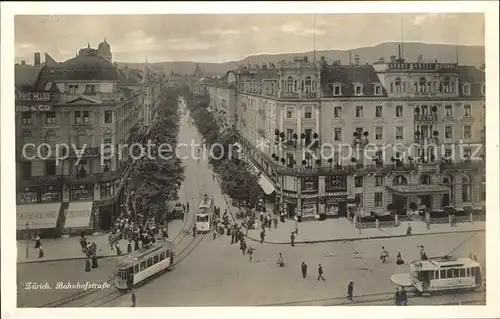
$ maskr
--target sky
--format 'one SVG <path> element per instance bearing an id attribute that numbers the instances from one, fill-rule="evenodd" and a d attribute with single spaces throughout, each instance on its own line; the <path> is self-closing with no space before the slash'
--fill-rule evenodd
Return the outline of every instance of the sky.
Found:
<path id="1" fill-rule="evenodd" d="M 484 45 L 484 14 L 472 13 L 378 14 L 299 14 L 193 15 L 178 14 L 148 15 L 19 15 L 15 17 L 15 52 L 16 62 L 23 60 L 32 64 L 33 52 L 46 52 L 59 62 L 75 56 L 79 48 L 86 47 L 88 42 L 95 49 L 105 38 L 111 46 L 113 61 L 126 62 L 143 62 L 147 58 L 149 62 L 178 61 L 219 62 L 239 60 L 250 55 L 263 53 L 272 54 L 311 51 L 314 46 L 314 31 L 316 35 L 316 49 L 352 49 L 392 41 L 401 41 L 403 33 L 405 41 L 470 45 Z"/>

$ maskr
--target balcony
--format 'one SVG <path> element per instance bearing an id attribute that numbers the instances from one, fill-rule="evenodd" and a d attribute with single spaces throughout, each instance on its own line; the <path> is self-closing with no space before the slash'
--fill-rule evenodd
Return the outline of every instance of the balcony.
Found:
<path id="1" fill-rule="evenodd" d="M 287 98 L 298 99 L 299 97 L 299 93 L 297 92 L 279 92 L 279 98 Z"/>
<path id="2" fill-rule="evenodd" d="M 418 137 L 414 137 L 414 143 L 426 145 L 431 145 L 431 144 L 435 145 L 439 145 L 439 138 L 435 137 L 429 138 L 423 137 L 425 138 Z"/>
<path id="3" fill-rule="evenodd" d="M 304 99 L 314 99 L 318 98 L 317 92 L 304 92 L 300 94 L 300 97 Z"/>
<path id="4" fill-rule="evenodd" d="M 428 114 L 426 115 L 414 114 L 414 120 L 418 122 L 437 122 L 437 114 Z"/>
<path id="5" fill-rule="evenodd" d="M 439 167 L 442 171 L 447 170 L 469 170 L 484 169 L 485 167 L 485 161 L 481 159 L 482 160 L 474 160 L 452 161 L 442 161 L 439 165 Z"/>
<path id="6" fill-rule="evenodd" d="M 395 165 L 390 164 L 382 165 L 352 165 L 340 166 L 336 165 L 330 166 L 319 166 L 311 168 L 293 167 L 295 168 L 285 167 L 280 166 L 276 168 L 277 172 L 283 174 L 296 175 L 300 176 L 302 175 L 306 176 L 315 175 L 347 175 L 355 173 L 359 173 L 364 174 L 376 172 L 379 173 L 386 173 L 396 171 L 411 171 L 415 169 L 415 165 L 412 163 L 405 164 Z"/>
<path id="7" fill-rule="evenodd" d="M 433 162 L 429 161 L 430 162 L 419 162 L 415 163 L 416 167 L 416 171 L 419 173 L 433 173 L 438 171 L 439 170 L 439 166 L 437 162 Z"/>

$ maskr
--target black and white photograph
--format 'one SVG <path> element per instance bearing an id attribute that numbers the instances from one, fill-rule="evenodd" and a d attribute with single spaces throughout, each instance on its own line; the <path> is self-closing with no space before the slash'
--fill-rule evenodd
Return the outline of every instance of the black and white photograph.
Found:
<path id="1" fill-rule="evenodd" d="M 274 12 L 244 12 L 231 2 L 224 12 L 202 11 L 212 3 L 184 4 L 178 13 L 165 3 L 143 3 L 151 12 L 132 11 L 125 2 L 105 5 L 125 12 L 100 10 L 97 2 L 85 11 L 60 12 L 40 2 L 40 10 L 10 7 L 10 26 L 2 26 L 2 50 L 2 282 L 10 276 L 9 293 L 14 311 L 36 308 L 34 313 L 70 307 L 75 314 L 88 308 L 215 307 L 277 307 L 273 315 L 291 316 L 298 307 L 335 306 L 331 311 L 385 309 L 380 316 L 425 316 L 500 315 L 495 299 L 498 254 L 498 61 L 490 65 L 489 50 L 498 50 L 498 3 L 466 2 L 471 10 L 453 8 L 457 2 L 434 2 L 450 12 L 432 10 L 433 1 L 420 8 L 418 3 L 379 2 L 371 13 L 362 3 L 337 3 L 351 6 L 349 12 L 337 12 L 325 2 L 303 11 L 285 12 L 288 2 L 254 3 L 254 7 L 274 5 Z M 455 306 L 437 313 L 419 306 Z M 490 25 L 496 25 L 494 40 L 486 41 Z M 11 43 L 4 40 L 4 33 L 12 35 Z M 156 308 L 161 316 L 175 316 Z M 383 3 L 393 9 L 383 13 Z"/>

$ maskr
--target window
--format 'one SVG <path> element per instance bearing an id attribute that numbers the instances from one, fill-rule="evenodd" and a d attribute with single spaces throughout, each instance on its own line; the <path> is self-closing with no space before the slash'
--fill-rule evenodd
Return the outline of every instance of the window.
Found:
<path id="1" fill-rule="evenodd" d="M 425 78 L 421 77 L 419 80 L 418 85 L 419 89 L 418 92 L 425 92 L 426 81 Z"/>
<path id="2" fill-rule="evenodd" d="M 333 87 L 333 91 L 334 95 L 336 95 L 337 96 L 342 94 L 341 89 L 341 85 L 337 84 L 336 83 Z"/>
<path id="3" fill-rule="evenodd" d="M 471 116 L 471 105 L 464 105 L 464 116 L 469 117 L 467 116 Z"/>
<path id="4" fill-rule="evenodd" d="M 376 127 L 375 130 L 375 139 L 378 140 L 383 140 L 383 127 Z"/>
<path id="5" fill-rule="evenodd" d="M 334 141 L 342 141 L 342 129 L 340 128 L 334 128 Z"/>
<path id="6" fill-rule="evenodd" d="M 159 255 L 155 255 L 153 258 L 153 263 L 156 264 L 159 262 Z"/>
<path id="7" fill-rule="evenodd" d="M 396 108 L 396 117 L 398 118 L 402 118 L 403 116 L 403 106 L 401 105 L 397 105 Z"/>
<path id="8" fill-rule="evenodd" d="M 311 77 L 309 76 L 307 76 L 305 82 L 305 89 L 306 93 L 312 92 L 311 91 L 311 83 L 312 85 Z"/>
<path id="9" fill-rule="evenodd" d="M 146 261 L 144 261 L 140 263 L 140 271 L 143 271 L 147 268 Z"/>
<path id="10" fill-rule="evenodd" d="M 376 192 L 375 195 L 375 207 L 382 207 L 382 205 L 383 193 L 381 192 Z"/>
<path id="11" fill-rule="evenodd" d="M 31 170 L 32 166 L 31 162 L 22 162 L 20 167 L 21 169 L 21 173 L 23 181 L 24 180 L 30 180 L 31 178 Z"/>
<path id="12" fill-rule="evenodd" d="M 359 118 L 363 117 L 363 106 L 356 106 L 356 117 Z"/>
<path id="13" fill-rule="evenodd" d="M 363 176 L 355 176 L 355 186 L 356 188 L 363 187 Z"/>
<path id="14" fill-rule="evenodd" d="M 403 140 L 404 132 L 404 127 L 396 127 L 395 136 L 396 134 L 396 140 Z"/>
<path id="15" fill-rule="evenodd" d="M 347 188 L 346 180 L 347 180 L 346 176 L 338 175 L 334 175 L 332 176 L 326 176 L 325 179 L 325 188 L 328 189 L 343 189 Z"/>
<path id="16" fill-rule="evenodd" d="M 471 193 L 472 187 L 470 179 L 466 176 L 463 176 L 462 181 L 462 202 L 471 202 Z"/>
<path id="17" fill-rule="evenodd" d="M 383 107 L 381 106 L 376 106 L 375 109 L 375 117 L 379 117 L 377 118 L 383 117 Z"/>
<path id="18" fill-rule="evenodd" d="M 446 270 L 440 270 L 440 279 L 444 279 L 448 278 L 446 276 Z"/>
<path id="19" fill-rule="evenodd" d="M 286 86 L 287 84 L 286 89 L 286 91 L 289 93 L 293 92 L 293 88 L 294 82 L 292 77 L 290 75 L 287 79 Z"/>
<path id="20" fill-rule="evenodd" d="M 134 273 L 139 273 L 140 270 L 138 269 L 140 269 L 138 264 L 134 266 Z"/>
<path id="21" fill-rule="evenodd" d="M 292 141 L 293 139 L 293 129 L 287 129 L 286 134 L 287 139 L 288 141 Z"/>
<path id="22" fill-rule="evenodd" d="M 81 120 L 82 120 L 81 116 L 81 112 L 79 111 L 75 111 L 74 114 L 74 118 L 75 122 L 73 123 L 77 124 L 81 124 Z"/>
<path id="23" fill-rule="evenodd" d="M 293 155 L 291 153 L 287 153 L 286 156 L 286 161 L 287 165 L 289 165 L 290 166 L 294 164 L 293 159 Z"/>
<path id="24" fill-rule="evenodd" d="M 306 129 L 304 130 L 305 136 L 305 141 L 306 145 L 309 145 L 312 139 L 312 129 Z"/>
<path id="25" fill-rule="evenodd" d="M 151 258 L 150 257 L 147 261 L 147 266 L 148 268 L 152 266 L 153 264 L 153 259 Z"/>
<path id="26" fill-rule="evenodd" d="M 397 93 L 401 93 L 402 91 L 401 80 L 398 76 L 395 80 L 394 85 Z"/>
<path id="27" fill-rule="evenodd" d="M 355 95 L 361 95 L 362 93 L 362 86 L 358 85 L 356 85 L 355 88 Z"/>
<path id="28" fill-rule="evenodd" d="M 107 183 L 101 183 L 100 186 L 100 193 L 101 199 L 108 198 L 112 196 L 113 196 L 113 184 L 109 182 L 105 182 Z"/>
<path id="29" fill-rule="evenodd" d="M 382 94 L 382 90 L 381 86 L 377 85 L 375 85 L 375 95 L 380 95 Z"/>
<path id="30" fill-rule="evenodd" d="M 472 130 L 470 125 L 465 125 L 463 128 L 463 135 L 464 139 L 471 139 L 472 137 Z"/>
<path id="31" fill-rule="evenodd" d="M 22 125 L 31 125 L 32 123 L 32 113 L 30 112 L 23 112 L 21 116 Z"/>
<path id="32" fill-rule="evenodd" d="M 79 86 L 78 85 L 74 85 L 70 84 L 69 86 L 68 84 L 68 93 L 71 94 L 76 94 L 78 91 Z"/>
<path id="33" fill-rule="evenodd" d="M 103 138 L 103 144 L 107 144 L 111 145 L 112 143 L 112 138 L 111 134 L 107 133 L 109 134 L 105 134 Z"/>
<path id="34" fill-rule="evenodd" d="M 312 117 L 312 111 L 310 107 L 309 107 L 305 109 L 305 112 L 304 117 L 307 119 L 311 119 Z"/>
<path id="35" fill-rule="evenodd" d="M 432 183 L 431 176 L 427 175 L 421 175 L 420 180 L 420 184 L 425 185 L 430 185 Z"/>
<path id="36" fill-rule="evenodd" d="M 443 82 L 443 92 L 446 93 L 451 93 L 453 92 L 452 87 L 452 82 L 451 82 L 449 77 L 446 77 Z"/>
<path id="37" fill-rule="evenodd" d="M 383 176 L 375 176 L 375 186 L 379 187 L 383 185 Z"/>
<path id="38" fill-rule="evenodd" d="M 470 95 L 470 85 L 466 84 L 463 87 L 463 94 L 468 95 Z"/>
<path id="39" fill-rule="evenodd" d="M 363 194 L 358 193 L 356 194 L 355 195 L 355 199 L 358 204 L 358 207 L 363 207 Z"/>
<path id="40" fill-rule="evenodd" d="M 85 87 L 85 93 L 96 93 L 96 88 L 95 84 L 87 84 Z"/>
<path id="41" fill-rule="evenodd" d="M 450 139 L 452 139 L 453 138 L 452 127 L 453 126 L 445 126 L 445 138 Z"/>
<path id="42" fill-rule="evenodd" d="M 104 122 L 105 124 L 109 124 L 112 123 L 113 117 L 113 112 L 111 111 L 105 111 L 104 114 Z"/>
<path id="43" fill-rule="evenodd" d="M 285 117 L 289 118 L 292 118 L 292 112 L 291 111 L 287 111 L 287 116 Z"/>
<path id="44" fill-rule="evenodd" d="M 401 175 L 397 175 L 399 176 L 395 176 L 393 180 L 393 186 L 403 185 L 407 185 L 408 183 L 407 178 Z"/>
<path id="45" fill-rule="evenodd" d="M 453 114 L 452 105 L 445 105 L 445 116 L 449 117 L 453 116 Z"/>
<path id="46" fill-rule="evenodd" d="M 55 125 L 56 123 L 56 113 L 54 112 L 46 112 L 45 114 L 46 120 L 46 124 L 51 125 Z"/>
<path id="47" fill-rule="evenodd" d="M 90 112 L 88 111 L 84 111 L 82 112 L 83 116 L 83 122 L 84 124 L 88 124 L 90 121 Z"/>
<path id="48" fill-rule="evenodd" d="M 165 258 L 165 252 L 161 252 L 160 255 L 160 261 L 164 260 Z"/>
<path id="49" fill-rule="evenodd" d="M 336 106 L 338 107 L 334 107 L 334 118 L 341 118 L 342 116 L 342 107 Z"/>
<path id="50" fill-rule="evenodd" d="M 111 159 L 105 159 L 103 162 L 103 172 L 109 172 L 111 168 Z"/>
<path id="51" fill-rule="evenodd" d="M 55 176 L 56 174 L 56 166 L 55 161 L 46 161 L 45 164 L 45 175 L 50 176 Z"/>
<path id="52" fill-rule="evenodd" d="M 355 128 L 355 131 L 358 138 L 362 137 L 363 135 L 364 128 L 360 127 L 356 127 L 358 128 Z"/>

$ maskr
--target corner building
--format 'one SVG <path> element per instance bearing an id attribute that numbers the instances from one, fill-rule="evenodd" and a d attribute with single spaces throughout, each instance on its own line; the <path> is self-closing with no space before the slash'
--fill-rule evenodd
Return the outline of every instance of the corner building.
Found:
<path id="1" fill-rule="evenodd" d="M 106 59 L 99 56 L 97 50 L 87 48 L 80 50 L 79 55 L 62 63 L 57 63 L 51 58 L 35 66 L 21 65 L 16 66 L 16 136 L 17 224 L 18 236 L 28 229 L 47 236 L 58 236 L 62 234 L 78 234 L 82 230 L 89 232 L 110 229 L 112 220 L 120 215 L 123 201 L 123 191 L 126 181 L 128 152 L 124 151 L 120 156 L 118 152 L 119 144 L 127 143 L 132 127 L 136 125 L 143 126 L 144 89 L 132 90 L 130 84 L 123 81 L 123 75 Z M 55 156 L 57 144 L 69 145 L 69 150 L 60 149 L 59 157 L 67 157 L 58 163 Z M 31 143 L 34 147 L 24 147 Z M 114 148 L 114 157 L 110 155 Z"/>
<path id="2" fill-rule="evenodd" d="M 473 66 L 460 66 L 455 63 L 425 62 L 421 60 L 412 63 L 392 56 L 389 63 L 381 59 L 372 65 L 359 65 L 359 57 L 355 56 L 353 65 L 342 65 L 339 60 L 329 64 L 322 58 L 320 62 L 312 62 L 300 57 L 288 62 L 243 67 L 237 70 L 237 102 L 228 106 L 234 109 L 235 128 L 248 156 L 261 172 L 261 184 L 268 195 L 275 192 L 277 201 L 290 217 L 298 214 L 304 217 L 346 216 L 347 212 L 387 214 L 391 209 L 404 216 L 413 202 L 433 210 L 439 210 L 446 206 L 452 206 L 456 209 L 484 209 L 485 197 L 484 154 L 485 72 Z"/>

